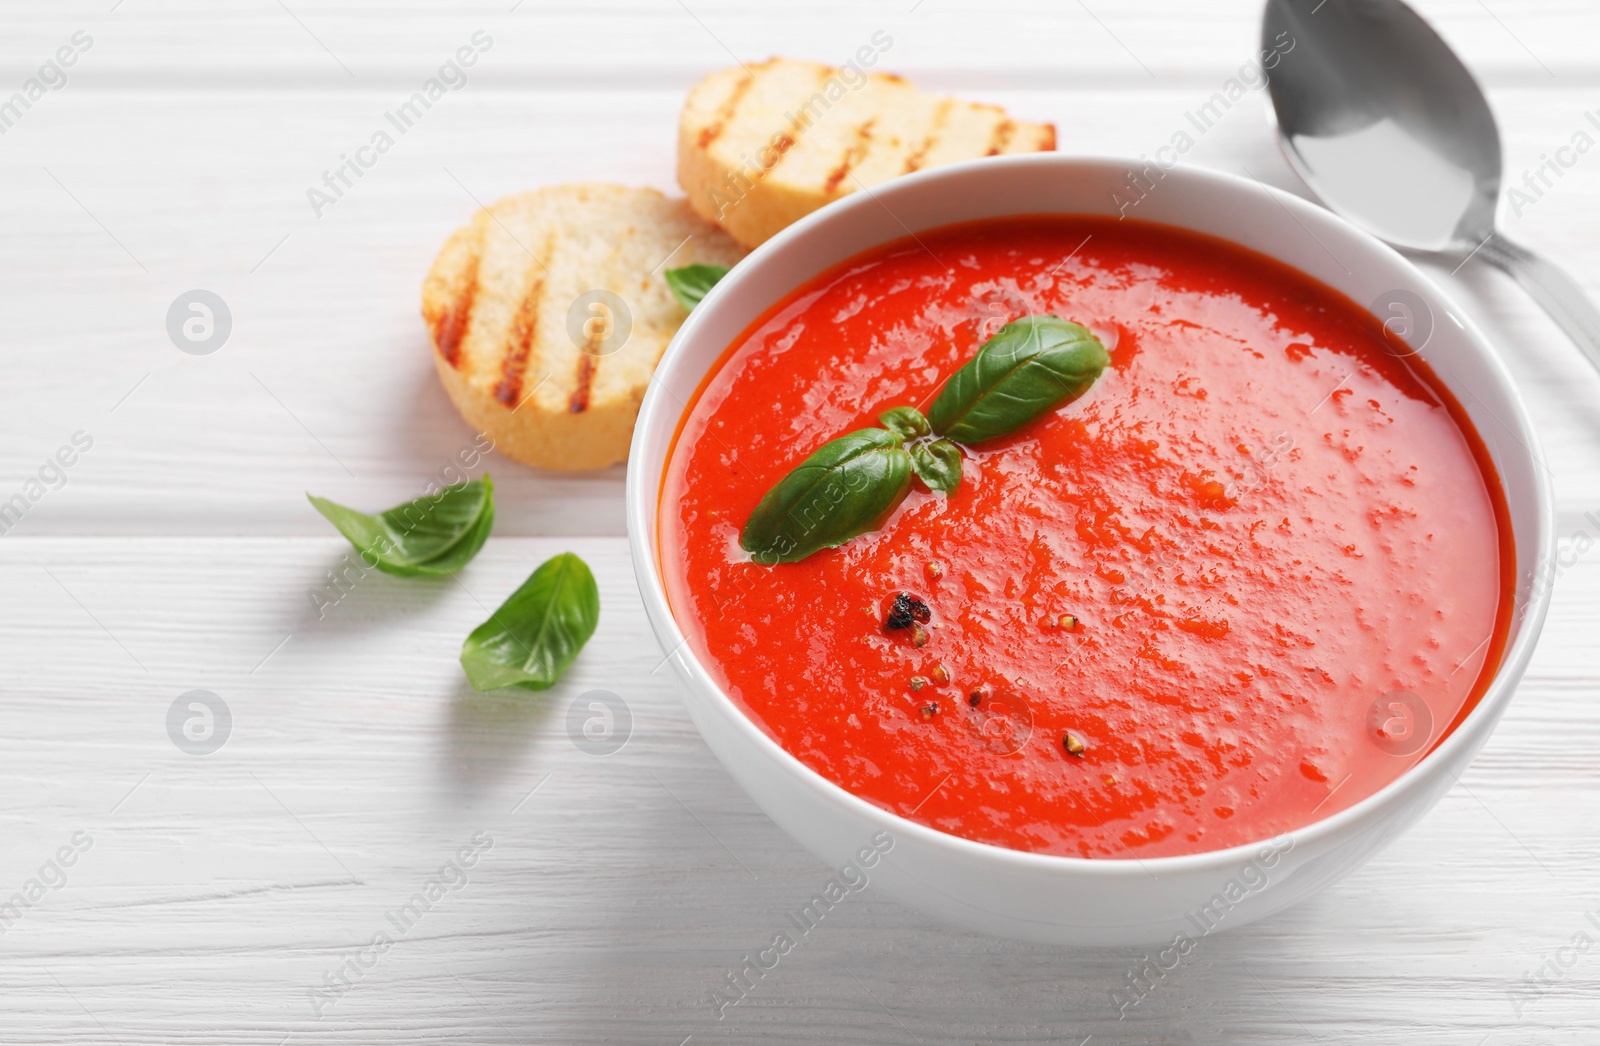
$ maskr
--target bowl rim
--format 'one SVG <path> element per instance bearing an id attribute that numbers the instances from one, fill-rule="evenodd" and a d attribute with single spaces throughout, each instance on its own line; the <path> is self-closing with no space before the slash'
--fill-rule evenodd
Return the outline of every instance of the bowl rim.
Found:
<path id="1" fill-rule="evenodd" d="M 1019 870 L 1116 878 L 1193 874 L 1233 870 L 1250 861 L 1264 847 L 1287 838 L 1290 849 L 1317 848 L 1427 787 L 1454 762 L 1472 758 L 1505 711 L 1529 662 L 1546 619 L 1552 586 L 1537 584 L 1511 620 L 1514 633 L 1491 683 L 1474 709 L 1426 755 L 1381 788 L 1351 806 L 1287 831 L 1225 848 L 1180 855 L 1087 857 L 1031 852 L 966 838 L 915 822 L 869 802 L 806 765 L 758 726 L 710 675 L 678 625 L 662 582 L 654 517 L 671 457 L 665 457 L 659 475 L 645 474 L 647 436 L 658 414 L 673 412 L 673 439 L 690 404 L 667 393 L 665 381 L 652 380 L 641 405 L 630 449 L 626 480 L 626 521 L 635 575 L 650 623 L 669 660 L 676 660 L 689 683 L 707 694 L 747 740 L 822 799 L 893 834 L 970 859 L 997 862 Z M 1447 313 L 1483 358 L 1491 377 L 1507 397 L 1516 427 L 1512 434 L 1525 451 L 1534 494 L 1535 540 L 1528 562 L 1536 567 L 1556 543 L 1555 497 L 1542 463 L 1542 448 L 1520 392 L 1508 367 L 1476 323 L 1439 284 L 1398 251 L 1340 216 L 1290 192 L 1230 172 L 1183 164 L 1164 169 L 1164 177 L 1191 181 L 1217 191 L 1256 196 L 1264 209 L 1280 208 L 1309 230 L 1340 232 L 1399 267 Z M 1142 162 L 1125 157 L 1050 152 L 989 157 L 925 169 L 845 196 L 791 224 L 757 248 L 741 264 L 764 259 L 823 226 L 846 222 L 859 210 L 888 207 L 882 199 L 940 179 L 958 181 L 1019 167 L 1138 169 Z M 737 266 L 690 313 L 658 362 L 656 376 L 671 377 L 688 344 L 742 277 Z M 1514 577 L 1522 577 L 1523 549 L 1513 534 Z M 1265 253 L 1224 235 L 1207 233 L 1247 250 Z M 709 367 L 693 376 L 696 390 L 709 372 Z M 794 281 L 795 288 L 818 274 L 810 273 Z M 973 220 L 955 217 L 942 226 Z"/>

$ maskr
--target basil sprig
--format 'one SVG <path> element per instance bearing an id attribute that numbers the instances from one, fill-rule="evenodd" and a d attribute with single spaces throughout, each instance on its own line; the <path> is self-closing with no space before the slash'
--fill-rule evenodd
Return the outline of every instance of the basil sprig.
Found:
<path id="1" fill-rule="evenodd" d="M 444 575 L 459 570 L 481 550 L 492 528 L 494 515 L 492 479 L 486 474 L 480 478 L 450 486 L 372 516 L 307 493 L 308 501 L 354 545 L 364 562 L 394 576 Z"/>
<path id="2" fill-rule="evenodd" d="M 896 507 L 908 492 L 913 465 L 900 435 L 887 429 L 870 428 L 856 431 L 827 442 L 766 493 L 749 518 L 740 536 L 740 544 L 758 563 L 771 564 L 798 561 L 822 549 L 837 546 L 874 527 Z"/>
<path id="3" fill-rule="evenodd" d="M 879 416 L 883 428 L 858 430 L 824 444 L 765 494 L 745 524 L 739 543 L 757 562 L 769 565 L 799 561 L 820 550 L 835 547 L 879 525 L 906 496 L 913 472 L 929 489 L 950 495 L 958 489 L 962 475 L 961 448 L 1015 432 L 1029 421 L 1084 394 L 1109 363 L 1109 354 L 1094 335 L 1079 325 L 1050 315 L 1026 317 L 1004 325 L 967 363 L 944 383 L 927 415 L 910 406 L 893 407 Z"/>
<path id="4" fill-rule="evenodd" d="M 974 444 L 1011 433 L 1044 412 L 1077 398 L 1091 386 L 1109 362 L 1109 355 L 1093 334 L 1079 325 L 1049 315 L 1027 317 L 1004 325 L 969 362 L 947 380 L 928 413 L 933 430 L 959 443 Z"/>
<path id="5" fill-rule="evenodd" d="M 961 469 L 959 448 L 945 439 L 933 439 L 930 421 L 916 407 L 900 406 L 886 411 L 879 416 L 880 423 L 906 440 L 913 471 L 930 489 L 948 493 L 953 492 L 959 484 Z"/>
<path id="6" fill-rule="evenodd" d="M 481 625 L 464 640 L 459 658 L 471 686 L 480 691 L 516 686 L 531 690 L 547 689 L 560 679 L 597 628 L 599 613 L 599 592 L 589 567 L 574 553 L 562 553 L 546 561 Z"/>
<path id="7" fill-rule="evenodd" d="M 664 276 L 669 288 L 685 310 L 692 310 L 716 284 L 730 271 L 729 267 L 709 264 L 695 264 L 684 267 L 666 270 Z"/>

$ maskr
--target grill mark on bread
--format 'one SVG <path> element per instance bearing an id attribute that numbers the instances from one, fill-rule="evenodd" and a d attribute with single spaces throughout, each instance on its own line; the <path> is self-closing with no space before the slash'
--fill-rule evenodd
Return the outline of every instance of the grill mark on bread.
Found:
<path id="1" fill-rule="evenodd" d="M 733 119 L 738 108 L 754 81 L 754 76 L 747 71 L 735 85 L 726 100 L 713 117 L 711 122 L 701 129 L 697 139 L 698 148 L 705 149 L 722 133 L 727 123 Z"/>
<path id="2" fill-rule="evenodd" d="M 718 70 L 693 87 L 680 116 L 678 178 L 698 215 L 719 224 L 744 246 L 756 246 L 799 217 L 866 183 L 963 159 L 1049 149 L 1055 144 L 1053 127 L 1010 115 L 1001 107 L 917 90 L 908 81 L 876 72 L 865 74 L 867 90 L 852 96 L 842 82 L 863 86 L 852 72 L 819 63 L 774 59 L 756 66 Z M 821 123 L 828 123 L 823 137 L 804 138 Z M 737 96 L 747 73 L 752 81 L 742 99 Z M 867 120 L 876 120 L 869 132 L 858 138 Z"/>
<path id="3" fill-rule="evenodd" d="M 773 172 L 781 163 L 789 151 L 795 144 L 796 139 L 785 133 L 778 133 L 773 139 L 771 148 L 776 154 L 771 164 L 766 166 L 760 173 L 760 177 L 765 177 Z"/>
<path id="4" fill-rule="evenodd" d="M 421 315 L 414 320 L 451 402 L 472 427 L 487 434 L 503 454 L 530 465 L 567 471 L 602 468 L 625 458 L 639 403 L 664 346 L 683 318 L 683 311 L 661 282 L 660 269 L 688 263 L 731 265 L 746 253 L 719 228 L 696 215 L 688 203 L 650 189 L 593 184 L 552 186 L 507 197 L 476 214 L 445 238 L 422 285 Z M 465 288 L 474 262 L 478 264 L 475 305 L 459 346 L 459 368 L 448 367 L 432 336 Z M 596 359 L 584 412 L 568 412 L 581 350 L 591 335 L 607 359 Z M 625 297 L 633 327 L 625 339 L 624 309 L 613 300 L 614 323 L 599 310 L 570 309 L 575 294 L 604 287 Z M 689 149 L 705 119 L 731 88 L 740 71 L 736 67 L 682 136 L 682 145 Z M 515 397 L 505 371 L 506 358 L 526 335 L 529 346 Z M 721 141 L 742 139 L 759 95 L 753 88 Z M 577 320 L 593 318 L 586 330 L 568 329 L 568 311 Z M 766 77 L 757 69 L 758 88 Z M 542 276 L 542 291 L 532 286 Z"/>
<path id="5" fill-rule="evenodd" d="M 615 334 L 614 319 L 609 306 L 605 306 L 607 319 L 603 326 L 596 326 L 592 318 L 584 327 L 585 337 L 579 355 L 573 390 L 568 398 L 567 413 L 580 414 L 589 409 L 594 378 L 598 371 L 604 343 Z M 604 268 L 610 270 L 617 264 L 621 248 L 620 241 L 614 244 Z M 620 344 L 612 349 L 621 349 Z"/>
<path id="6" fill-rule="evenodd" d="M 860 163 L 865 157 L 870 148 L 872 139 L 872 129 L 876 120 L 870 119 L 856 129 L 854 142 L 847 148 L 838 165 L 829 174 L 824 185 L 824 194 L 832 194 L 854 166 Z"/>
<path id="7" fill-rule="evenodd" d="M 1057 147 L 1056 127 L 1053 123 L 1047 123 L 1043 125 L 1041 141 L 1037 148 L 1037 151 L 1055 151 Z"/>
<path id="8" fill-rule="evenodd" d="M 465 285 L 449 306 L 436 319 L 433 329 L 433 335 L 436 348 L 442 357 L 452 368 L 460 370 L 460 345 L 467 330 L 476 299 L 479 272 L 482 256 L 481 238 L 475 243 Z"/>
<path id="9" fill-rule="evenodd" d="M 1011 119 L 1003 119 L 995 126 L 986 155 L 991 156 L 999 155 L 1009 142 L 1016 129 L 1016 125 Z"/>
<path id="10" fill-rule="evenodd" d="M 513 409 L 520 406 L 523 382 L 536 331 L 548 264 L 554 245 L 555 235 L 552 231 L 547 237 L 540 256 L 535 257 L 529 271 L 533 274 L 502 346 L 501 377 L 494 390 L 494 397 L 502 404 Z"/>
<path id="11" fill-rule="evenodd" d="M 590 351 L 594 341 L 592 333 L 579 357 L 574 390 L 569 397 L 568 412 L 574 414 L 582 413 L 588 409 L 592 390 L 593 377 L 598 366 L 598 358 Z"/>
<path id="12" fill-rule="evenodd" d="M 927 154 L 937 142 L 955 100 L 951 98 L 944 98 L 938 103 L 931 121 L 928 135 L 917 148 L 908 156 L 903 173 L 911 173 L 919 169 Z"/>

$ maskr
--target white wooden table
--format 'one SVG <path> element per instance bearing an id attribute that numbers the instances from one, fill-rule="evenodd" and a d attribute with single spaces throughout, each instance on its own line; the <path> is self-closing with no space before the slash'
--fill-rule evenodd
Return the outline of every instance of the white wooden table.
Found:
<path id="1" fill-rule="evenodd" d="M 737 1042 L 1592 1043 L 1600 1040 L 1600 950 L 1571 950 L 1575 934 L 1600 942 L 1600 554 L 1600 381 L 1515 286 L 1473 263 L 1445 279 L 1513 363 L 1539 423 L 1568 542 L 1543 643 L 1505 722 L 1469 774 L 1420 826 L 1334 890 L 1268 922 L 1208 938 L 1121 1020 L 1110 995 L 1140 956 L 1129 949 L 1068 952 L 950 931 L 867 890 L 718 1019 L 709 995 L 826 878 L 826 869 L 766 820 L 712 758 L 682 711 L 640 609 L 623 534 L 622 472 L 552 477 L 492 458 L 500 505 L 495 536 L 457 584 L 366 576 L 321 617 L 312 605 L 348 548 L 304 502 L 305 490 L 374 509 L 416 494 L 471 437 L 434 380 L 418 311 L 418 282 L 443 236 L 481 201 L 544 182 L 604 180 L 672 187 L 675 115 L 686 87 L 711 68 L 775 54 L 841 61 L 880 28 L 894 38 L 884 67 L 1058 124 L 1064 151 L 1137 155 L 1159 147 L 1253 52 L 1256 0 L 963 0 L 739 5 L 723 0 L 617 0 L 593 5 L 141 0 L 80 6 L 6 1 L 0 20 L 0 100 L 81 30 L 92 42 L 66 76 L 0 135 L 0 501 L 10 497 L 80 430 L 94 442 L 0 543 L 0 900 L 48 877 L 0 937 L 0 1041 L 11 1043 Z M 1587 0 L 1431 0 L 1421 5 L 1481 75 L 1502 120 L 1510 182 L 1585 127 L 1584 110 L 1600 106 L 1599 14 Z M 568 548 L 592 563 L 603 590 L 601 629 L 566 681 L 540 698 L 475 696 L 454 660 L 462 637 L 545 556 Z M 447 96 L 335 205 L 315 216 L 305 194 L 478 29 L 494 40 L 462 89 Z M 1600 289 L 1600 149 L 1504 226 Z M 1188 159 L 1301 191 L 1273 145 L 1255 92 L 1200 138 Z M 165 329 L 169 305 L 195 287 L 221 295 L 233 317 L 229 339 L 209 356 L 179 353 Z M 592 689 L 617 694 L 632 714 L 627 744 L 602 758 L 569 738 L 568 710 Z M 217 694 L 232 722 L 223 745 L 206 756 L 182 751 L 168 732 L 169 707 L 192 689 Z M 477 862 L 404 932 L 388 919 L 466 846 Z M 73 865 L 47 868 L 64 845 Z"/>

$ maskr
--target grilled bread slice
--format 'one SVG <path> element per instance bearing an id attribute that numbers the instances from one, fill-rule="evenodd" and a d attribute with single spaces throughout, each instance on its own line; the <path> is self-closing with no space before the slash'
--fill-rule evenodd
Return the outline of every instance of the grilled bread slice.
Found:
<path id="1" fill-rule="evenodd" d="M 690 91 L 679 121 L 678 179 L 697 214 L 721 225 L 739 242 L 753 248 L 801 217 L 863 185 L 869 187 L 897 175 L 959 160 L 1011 153 L 1055 150 L 1054 125 L 1013 120 L 1001 108 L 922 93 L 899 76 L 776 58 L 757 65 L 715 71 Z"/>
<path id="2" fill-rule="evenodd" d="M 696 217 L 682 200 L 670 199 L 655 190 L 605 185 L 567 185 L 502 198 L 448 238 L 424 282 L 422 313 L 432 337 L 436 367 L 451 399 L 467 421 L 490 436 L 501 452 L 530 465 L 563 470 L 597 469 L 625 459 L 637 411 L 656 364 L 686 314 L 665 283 L 663 270 L 698 263 L 732 265 L 747 253 L 720 230 Z"/>

